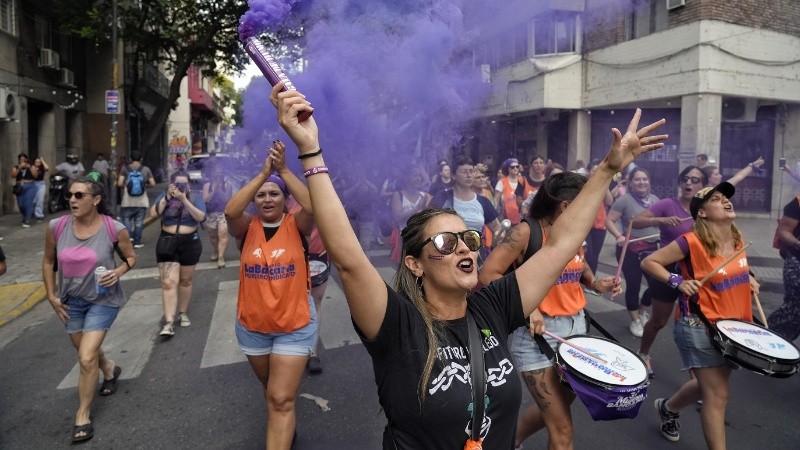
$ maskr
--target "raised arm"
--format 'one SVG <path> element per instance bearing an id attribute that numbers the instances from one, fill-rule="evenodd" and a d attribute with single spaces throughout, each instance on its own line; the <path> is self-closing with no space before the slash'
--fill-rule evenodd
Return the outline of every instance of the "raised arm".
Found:
<path id="1" fill-rule="evenodd" d="M 760 156 L 756 160 L 750 163 L 742 169 L 738 171 L 735 175 L 726 181 L 733 185 L 735 185 L 739 182 L 743 180 L 757 170 L 760 170 L 760 168 L 764 163 L 764 159 Z"/>
<path id="2" fill-rule="evenodd" d="M 224 214 L 227 222 L 230 234 L 238 239 L 243 238 L 246 232 L 252 216 L 244 211 L 255 196 L 259 189 L 267 180 L 273 170 L 273 158 L 267 157 L 264 162 L 261 171 L 251 180 L 231 197 L 224 210 Z"/>
<path id="3" fill-rule="evenodd" d="M 525 262 L 516 272 L 521 295 L 524 315 L 529 315 L 538 305 L 550 289 L 570 259 L 574 257 L 589 231 L 608 190 L 612 177 L 642 153 L 663 147 L 662 141 L 666 140 L 667 135 L 650 136 L 651 132 L 659 128 L 666 122 L 662 119 L 637 130 L 642 110 L 637 109 L 624 135 L 616 128 L 612 129 L 614 140 L 608 153 L 593 176 L 589 179 L 579 194 L 559 217 L 553 225 L 545 243 L 540 250 Z"/>
<path id="4" fill-rule="evenodd" d="M 289 192 L 301 208 L 295 215 L 298 227 L 304 235 L 310 235 L 313 229 L 314 225 L 313 211 L 309 193 L 307 188 L 285 164 L 285 145 L 279 139 L 270 150 L 270 156 L 277 174 L 282 178 L 286 185 Z"/>
<path id="5" fill-rule="evenodd" d="M 340 275 L 350 311 L 357 326 L 368 339 L 376 337 L 384 319 L 387 301 L 387 291 L 383 280 L 362 249 L 348 219 L 344 208 L 326 172 L 320 171 L 314 175 L 309 176 L 307 181 L 317 227 L 324 244 Z M 318 139 L 318 129 L 313 117 L 301 122 L 297 118 L 299 112 L 313 110 L 310 104 L 300 92 L 294 91 L 279 92 L 284 85 L 280 82 L 272 90 L 270 100 L 277 108 L 279 122 L 298 148 L 304 170 L 326 166 Z"/>

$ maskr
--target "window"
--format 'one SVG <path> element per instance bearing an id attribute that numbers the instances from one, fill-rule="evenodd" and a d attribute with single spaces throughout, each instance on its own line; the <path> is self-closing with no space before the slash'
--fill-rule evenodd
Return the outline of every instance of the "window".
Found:
<path id="1" fill-rule="evenodd" d="M 16 35 L 15 19 L 14 0 L 0 0 L 0 30 L 1 30 L 13 35 Z"/>
<path id="2" fill-rule="evenodd" d="M 576 26 L 576 16 L 572 14 L 558 14 L 545 17 L 540 17 L 534 20 L 533 45 L 535 55 L 540 55 L 560 53 L 569 53 L 577 51 Z"/>
<path id="3" fill-rule="evenodd" d="M 36 43 L 39 48 L 43 48 L 52 49 L 51 23 L 49 18 L 41 14 L 36 13 L 34 17 L 34 23 Z"/>
<path id="4" fill-rule="evenodd" d="M 666 29 L 668 25 L 666 3 L 662 0 L 637 0 L 633 5 L 633 11 L 628 13 L 625 19 L 625 24 L 626 40 L 631 40 L 652 34 Z"/>

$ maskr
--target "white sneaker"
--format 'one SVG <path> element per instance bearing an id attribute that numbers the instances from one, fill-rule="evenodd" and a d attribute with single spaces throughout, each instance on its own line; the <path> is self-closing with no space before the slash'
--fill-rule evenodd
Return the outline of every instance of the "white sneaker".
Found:
<path id="1" fill-rule="evenodd" d="M 643 334 L 643 326 L 640 320 L 634 320 L 630 322 L 629 330 L 633 336 L 641 338 Z"/>
<path id="2" fill-rule="evenodd" d="M 191 321 L 189 319 L 187 314 L 185 313 L 180 313 L 179 316 L 179 323 L 181 327 L 187 327 L 191 325 Z"/>
<path id="3" fill-rule="evenodd" d="M 643 327 L 650 319 L 652 317 L 648 311 L 643 311 L 643 312 L 639 314 L 639 320 Z"/>
<path id="4" fill-rule="evenodd" d="M 175 334 L 174 329 L 172 322 L 167 322 L 163 327 L 159 334 L 161 336 L 172 336 Z"/>
<path id="5" fill-rule="evenodd" d="M 144 244 L 140 244 L 142 243 L 138 244 L 134 244 L 133 246 L 135 249 L 139 249 L 144 247 Z"/>

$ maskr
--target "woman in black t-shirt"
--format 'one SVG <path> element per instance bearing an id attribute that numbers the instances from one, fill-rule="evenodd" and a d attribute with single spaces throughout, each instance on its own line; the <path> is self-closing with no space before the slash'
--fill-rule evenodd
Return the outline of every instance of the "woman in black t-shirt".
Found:
<path id="1" fill-rule="evenodd" d="M 467 311 L 472 315 L 480 328 L 484 353 L 486 382 L 485 413 L 480 430 L 484 449 L 513 449 L 513 421 L 519 407 L 520 388 L 506 344 L 509 332 L 521 325 L 550 289 L 563 268 L 577 251 L 589 229 L 613 175 L 643 152 L 660 148 L 666 135 L 649 136 L 650 132 L 663 124 L 662 120 L 636 131 L 641 111 L 635 114 L 624 137 L 615 128 L 613 145 L 600 170 L 558 219 L 546 244 L 514 273 L 472 293 L 477 284 L 477 251 L 480 247 L 480 233 L 466 228 L 465 222 L 452 210 L 426 209 L 412 216 L 402 232 L 402 254 L 393 289 L 387 286 L 360 246 L 332 184 L 323 159 L 314 117 L 299 122 L 298 113 L 314 110 L 299 91 L 280 92 L 284 84 L 278 83 L 269 97 L 278 110 L 279 122 L 297 146 L 308 183 L 317 226 L 340 276 L 353 321 L 372 359 L 380 402 L 386 413 L 388 424 L 384 433 L 383 449 L 433 448 L 442 449 L 463 449 L 471 428 L 472 394 L 468 348 Z"/>

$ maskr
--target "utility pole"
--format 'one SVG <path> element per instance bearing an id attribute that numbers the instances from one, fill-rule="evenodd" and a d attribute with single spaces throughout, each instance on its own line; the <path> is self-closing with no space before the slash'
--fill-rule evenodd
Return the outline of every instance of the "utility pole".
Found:
<path id="1" fill-rule="evenodd" d="M 117 129 L 118 121 L 116 112 L 112 112 L 111 117 L 111 122 L 110 155 L 111 173 L 109 183 L 110 209 L 115 216 L 118 215 L 117 206 L 118 202 L 116 184 L 118 176 L 117 167 Z M 117 12 L 117 0 L 111 0 L 112 4 L 112 36 L 111 40 L 112 50 L 112 90 L 118 93 L 119 85 L 118 77 L 119 77 L 118 55 Z"/>

